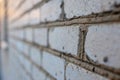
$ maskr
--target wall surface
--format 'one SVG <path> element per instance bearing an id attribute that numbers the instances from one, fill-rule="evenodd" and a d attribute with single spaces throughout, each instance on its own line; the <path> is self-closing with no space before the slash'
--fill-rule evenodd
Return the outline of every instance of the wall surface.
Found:
<path id="1" fill-rule="evenodd" d="M 9 55 L 8 53 L 9 58 L 10 76 L 9 80 L 120 80 L 120 0 L 9 0 L 8 4 L 9 30 Z"/>

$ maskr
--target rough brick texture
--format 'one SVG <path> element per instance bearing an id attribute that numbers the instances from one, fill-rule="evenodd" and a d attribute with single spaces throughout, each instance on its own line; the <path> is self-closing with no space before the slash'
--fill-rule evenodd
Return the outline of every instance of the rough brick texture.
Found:
<path id="1" fill-rule="evenodd" d="M 8 22 L 9 28 L 9 43 L 10 48 L 8 58 L 7 58 L 9 62 L 10 70 L 9 80 L 120 80 L 120 0 L 16 0 L 18 1 L 13 0 L 9 0 L 9 9 L 8 7 L 9 13 L 9 24 Z M 15 13 L 12 15 L 10 14 Z"/>

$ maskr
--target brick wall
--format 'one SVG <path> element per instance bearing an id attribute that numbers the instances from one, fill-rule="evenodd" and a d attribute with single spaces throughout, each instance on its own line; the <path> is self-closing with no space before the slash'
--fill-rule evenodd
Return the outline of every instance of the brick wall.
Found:
<path id="1" fill-rule="evenodd" d="M 16 0 L 9 0 L 8 8 L 9 12 L 9 46 L 10 50 L 9 51 L 10 73 L 11 75 L 9 80 L 120 80 L 120 21 L 120 0 Z"/>

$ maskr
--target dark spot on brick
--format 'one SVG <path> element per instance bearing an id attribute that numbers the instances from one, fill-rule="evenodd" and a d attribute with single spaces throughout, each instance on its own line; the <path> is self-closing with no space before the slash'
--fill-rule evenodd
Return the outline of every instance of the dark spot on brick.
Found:
<path id="1" fill-rule="evenodd" d="M 103 75 L 108 76 L 107 72 L 106 74 Z"/>
<path id="2" fill-rule="evenodd" d="M 97 27 L 95 30 L 97 31 Z"/>
<path id="3" fill-rule="evenodd" d="M 62 48 L 64 51 L 64 46 Z"/>
<path id="4" fill-rule="evenodd" d="M 97 55 L 94 55 L 94 57 L 97 57 Z"/>
<path id="5" fill-rule="evenodd" d="M 78 69 L 79 69 L 78 65 L 77 68 Z"/>
<path id="6" fill-rule="evenodd" d="M 60 71 L 60 74 L 62 74 L 62 71 Z"/>
<path id="7" fill-rule="evenodd" d="M 103 60 L 105 63 L 108 62 L 108 57 L 104 57 Z"/>
<path id="8" fill-rule="evenodd" d="M 53 32 L 55 28 L 52 28 L 48 30 L 51 32 Z"/>
<path id="9" fill-rule="evenodd" d="M 62 5 L 61 3 L 60 8 L 63 8 L 64 4 L 64 2 L 62 2 Z"/>
<path id="10" fill-rule="evenodd" d="M 114 4 L 115 9 L 116 8 L 119 8 L 120 7 L 120 3 L 119 5 L 116 1 Z"/>
<path id="11" fill-rule="evenodd" d="M 57 73 L 54 74 L 57 76 Z"/>
<path id="12" fill-rule="evenodd" d="M 74 69 L 72 65 L 72 71 Z"/>
<path id="13" fill-rule="evenodd" d="M 94 72 L 95 71 L 95 67 L 93 67 L 92 71 Z"/>
<path id="14" fill-rule="evenodd" d="M 88 73 L 88 72 L 89 71 L 85 72 Z"/>
<path id="15" fill-rule="evenodd" d="M 108 3 L 111 4 L 111 2 Z"/>

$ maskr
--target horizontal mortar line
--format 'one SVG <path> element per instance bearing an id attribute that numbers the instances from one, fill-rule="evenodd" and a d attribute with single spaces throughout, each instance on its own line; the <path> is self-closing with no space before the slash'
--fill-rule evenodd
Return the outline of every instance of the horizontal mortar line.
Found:
<path id="1" fill-rule="evenodd" d="M 77 18 L 69 20 L 61 21 L 57 21 L 49 22 L 41 23 L 30 25 L 20 26 L 22 27 L 19 26 L 15 28 L 12 28 L 12 30 L 16 30 L 21 29 L 19 30 L 26 28 L 43 28 L 58 27 L 64 27 L 69 26 L 75 24 L 96 24 L 100 23 L 113 22 L 120 22 L 120 14 L 116 14 L 118 15 L 110 15 L 102 17 L 98 17 L 88 18 Z"/>
<path id="2" fill-rule="evenodd" d="M 30 12 L 34 9 L 42 7 L 45 3 L 49 2 L 51 0 L 43 0 L 39 2 L 34 5 L 34 6 L 22 13 L 16 18 L 12 20 L 11 19 L 11 23 L 15 22 L 19 19 L 21 18 L 26 14 Z"/>
<path id="3" fill-rule="evenodd" d="M 18 62 L 22 68 L 25 73 L 29 76 L 31 80 L 34 80 L 30 72 L 29 73 L 23 64 L 22 64 L 20 60 L 16 55 L 16 54 L 14 55 L 18 58 L 16 58 Z"/>
<path id="4" fill-rule="evenodd" d="M 53 49 L 45 47 L 46 46 L 41 46 L 35 43 L 24 40 L 19 38 L 13 37 L 13 39 L 20 41 L 21 41 L 26 44 L 31 45 L 29 46 L 35 47 L 39 49 L 47 52 L 54 55 L 64 59 L 69 62 L 77 65 L 85 69 L 98 74 L 108 78 L 116 80 L 120 80 L 120 74 L 115 72 L 112 70 L 109 71 L 109 67 L 107 70 L 108 65 L 106 68 L 103 68 L 103 64 L 101 67 L 101 65 L 96 63 L 97 64 L 89 63 L 78 58 L 72 55 L 57 51 Z M 93 70 L 94 68 L 94 72 Z"/>
<path id="5" fill-rule="evenodd" d="M 30 57 L 30 56 L 27 55 L 23 52 L 18 49 L 17 46 L 16 47 L 14 43 L 13 42 L 13 47 L 16 51 L 20 52 L 18 53 L 20 54 L 24 57 L 29 61 L 41 71 L 47 75 L 45 76 L 49 76 L 52 80 L 57 80 L 48 72 L 41 66 L 34 62 Z"/>
<path id="6" fill-rule="evenodd" d="M 16 10 L 20 9 L 25 2 L 27 0 L 21 0 L 17 7 L 16 6 Z"/>

